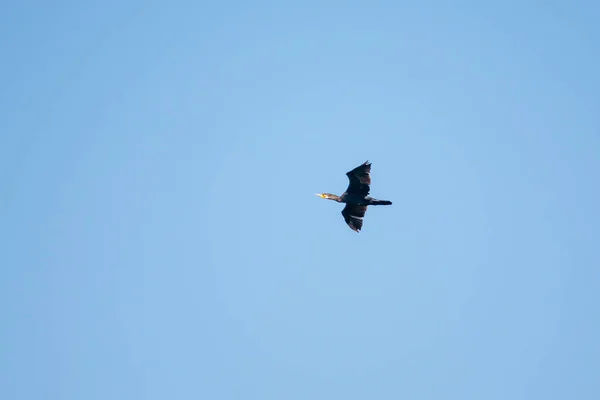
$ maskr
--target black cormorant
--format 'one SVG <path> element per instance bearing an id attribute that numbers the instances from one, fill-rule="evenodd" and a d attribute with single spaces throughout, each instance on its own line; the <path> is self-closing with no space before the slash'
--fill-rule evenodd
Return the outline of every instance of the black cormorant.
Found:
<path id="1" fill-rule="evenodd" d="M 352 230 L 360 233 L 363 223 L 363 218 L 369 205 L 392 205 L 391 201 L 375 199 L 369 196 L 371 180 L 370 174 L 371 164 L 367 160 L 365 163 L 346 173 L 349 180 L 349 185 L 346 191 L 340 196 L 327 193 L 316 194 L 321 198 L 333 200 L 347 205 L 341 212 L 345 221 Z"/>

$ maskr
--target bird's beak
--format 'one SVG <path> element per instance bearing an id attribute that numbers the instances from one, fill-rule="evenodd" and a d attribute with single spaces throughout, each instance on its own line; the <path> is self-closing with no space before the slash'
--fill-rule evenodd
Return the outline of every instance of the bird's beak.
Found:
<path id="1" fill-rule="evenodd" d="M 314 194 L 317 196 L 323 198 L 324 198 L 326 197 L 322 194 Z"/>

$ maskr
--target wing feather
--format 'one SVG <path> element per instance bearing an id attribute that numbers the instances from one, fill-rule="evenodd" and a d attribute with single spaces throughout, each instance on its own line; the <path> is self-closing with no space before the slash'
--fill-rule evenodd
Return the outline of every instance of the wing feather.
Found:
<path id="1" fill-rule="evenodd" d="M 362 228 L 363 223 L 363 219 L 366 213 L 367 206 L 360 206 L 347 204 L 341 212 L 343 216 L 345 221 L 352 230 L 359 232 Z"/>
<path id="2" fill-rule="evenodd" d="M 370 190 L 371 179 L 370 175 L 371 165 L 367 160 L 366 162 L 346 173 L 349 180 L 349 185 L 346 191 L 349 194 L 363 195 L 365 196 L 369 194 Z"/>

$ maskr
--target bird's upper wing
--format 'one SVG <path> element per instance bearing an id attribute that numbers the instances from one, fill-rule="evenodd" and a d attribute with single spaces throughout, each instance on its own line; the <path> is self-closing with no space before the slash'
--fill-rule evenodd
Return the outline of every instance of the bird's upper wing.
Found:
<path id="1" fill-rule="evenodd" d="M 352 230 L 359 232 L 362 228 L 363 222 L 363 218 L 367 210 L 367 206 L 360 206 L 347 204 L 341 212 L 343 216 L 345 221 Z"/>
<path id="2" fill-rule="evenodd" d="M 370 191 L 371 178 L 370 176 L 371 164 L 367 161 L 361 165 L 350 171 L 346 174 L 349 180 L 349 185 L 346 191 L 349 194 L 368 195 Z"/>

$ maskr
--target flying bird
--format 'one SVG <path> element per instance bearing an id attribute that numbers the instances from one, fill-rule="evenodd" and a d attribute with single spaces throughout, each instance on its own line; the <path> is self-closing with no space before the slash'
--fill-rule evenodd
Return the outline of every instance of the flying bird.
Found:
<path id="1" fill-rule="evenodd" d="M 318 196 L 325 199 L 333 200 L 337 202 L 347 204 L 341 212 L 347 225 L 353 230 L 358 233 L 362 228 L 364 216 L 369 205 L 391 205 L 393 202 L 386 200 L 378 200 L 369 196 L 370 190 L 371 178 L 370 176 L 371 164 L 367 161 L 346 174 L 349 180 L 349 184 L 345 192 L 340 196 L 327 193 L 315 194 Z"/>

